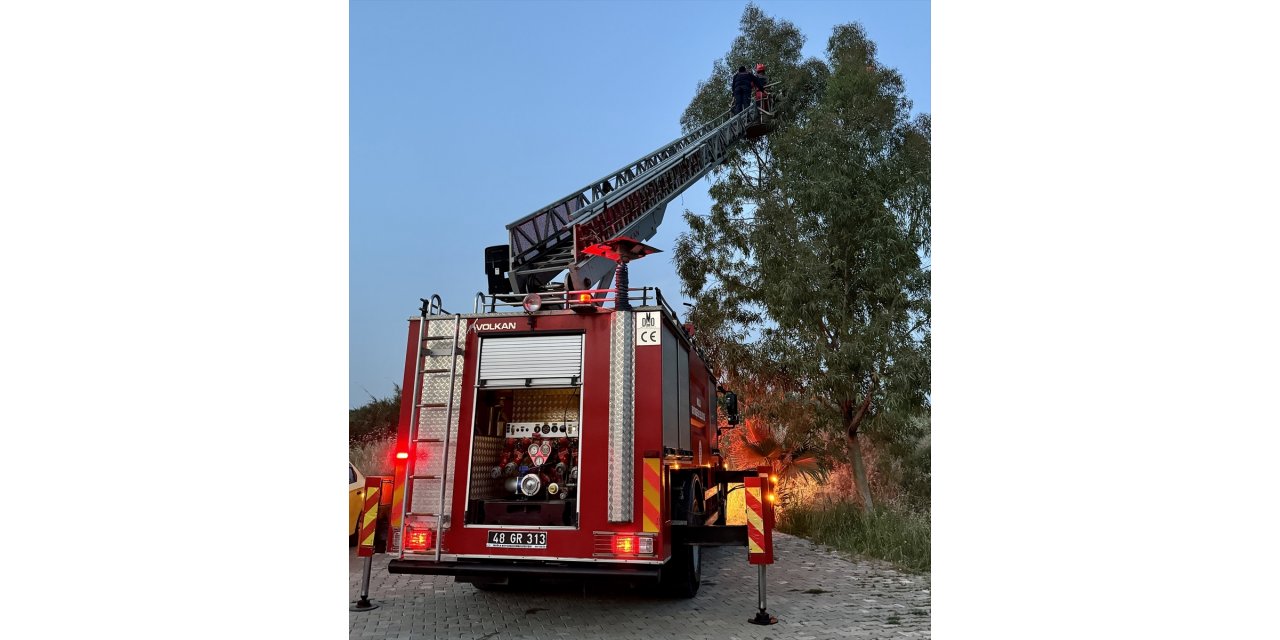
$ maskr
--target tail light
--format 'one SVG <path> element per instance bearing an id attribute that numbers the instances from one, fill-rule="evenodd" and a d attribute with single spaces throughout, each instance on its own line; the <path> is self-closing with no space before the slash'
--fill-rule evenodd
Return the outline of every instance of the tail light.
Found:
<path id="1" fill-rule="evenodd" d="M 654 554 L 655 536 L 648 534 L 610 534 L 600 533 L 595 536 L 595 556 L 650 556 Z"/>
<path id="2" fill-rule="evenodd" d="M 638 547 L 636 536 L 630 535 L 619 535 L 613 537 L 613 553 L 621 555 L 633 555 L 637 553 Z"/>
<path id="3" fill-rule="evenodd" d="M 433 529 L 406 527 L 405 543 L 404 547 L 406 551 L 423 551 L 434 549 L 435 545 L 434 537 L 435 533 Z"/>

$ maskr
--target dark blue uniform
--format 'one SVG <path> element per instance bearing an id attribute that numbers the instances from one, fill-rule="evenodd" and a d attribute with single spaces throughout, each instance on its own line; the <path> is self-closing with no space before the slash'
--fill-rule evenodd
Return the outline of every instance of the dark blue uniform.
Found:
<path id="1" fill-rule="evenodd" d="M 732 113 L 737 114 L 749 105 L 753 88 L 760 89 L 764 89 L 757 77 L 747 71 L 742 71 L 737 73 L 733 76 L 732 83 L 733 101 Z"/>

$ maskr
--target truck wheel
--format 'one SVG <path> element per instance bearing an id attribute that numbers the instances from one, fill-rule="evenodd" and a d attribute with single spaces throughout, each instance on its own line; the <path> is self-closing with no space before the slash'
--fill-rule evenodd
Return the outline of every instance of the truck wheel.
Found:
<path id="1" fill-rule="evenodd" d="M 699 590 L 701 567 L 700 548 L 692 545 L 678 545 L 673 548 L 673 555 L 671 561 L 663 568 L 660 585 L 663 593 L 672 597 L 688 599 L 695 596 Z"/>
<path id="2" fill-rule="evenodd" d="M 685 490 L 686 499 L 685 512 L 686 520 L 689 526 L 703 526 L 706 516 L 706 508 L 704 487 L 699 476 L 691 475 Z"/>

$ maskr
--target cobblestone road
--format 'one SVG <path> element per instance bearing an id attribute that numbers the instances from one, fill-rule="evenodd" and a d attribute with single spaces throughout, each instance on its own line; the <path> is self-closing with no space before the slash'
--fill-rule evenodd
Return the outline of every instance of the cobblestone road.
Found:
<path id="1" fill-rule="evenodd" d="M 720 640 L 740 638 L 812 639 L 821 638 L 928 638 L 930 634 L 930 577 L 903 573 L 878 563 L 846 560 L 838 554 L 802 539 L 775 532 L 776 563 L 768 568 L 768 611 L 781 620 L 776 626 L 756 626 L 746 622 L 756 611 L 756 568 L 747 563 L 743 548 L 707 548 L 703 554 L 703 583 L 697 596 L 689 600 L 668 599 L 618 586 L 557 584 L 520 591 L 484 592 L 445 576 L 391 575 L 386 571 L 387 555 L 375 556 L 369 598 L 380 607 L 371 611 L 348 613 L 351 639 L 414 639 L 437 638 L 512 639 L 607 638 L 611 640 L 677 638 Z M 350 600 L 358 599 L 362 565 L 351 549 Z"/>

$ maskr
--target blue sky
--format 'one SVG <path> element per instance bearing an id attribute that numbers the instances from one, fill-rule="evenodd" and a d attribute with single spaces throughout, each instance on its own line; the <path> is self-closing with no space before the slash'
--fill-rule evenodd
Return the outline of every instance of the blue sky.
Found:
<path id="1" fill-rule="evenodd" d="M 449 311 L 470 311 L 475 293 L 484 289 L 483 248 L 506 242 L 505 225 L 679 137 L 679 115 L 737 34 L 744 2 L 445 2 L 353 1 L 350 10 L 350 405 L 388 394 L 402 376 L 406 320 L 417 313 L 418 299 L 439 293 Z M 879 46 L 879 60 L 903 73 L 916 112 L 930 112 L 930 3 L 909 0 L 893 2 L 756 2 L 769 15 L 794 22 L 807 37 L 804 54 L 821 58 L 833 25 L 860 21 Z M 662 228 L 648 243 L 665 251 L 631 266 L 632 286 L 659 286 L 678 311 L 683 299 L 670 257 L 676 237 L 684 230 L 683 209 L 705 214 L 710 205 L 705 178 L 670 204 Z"/>

